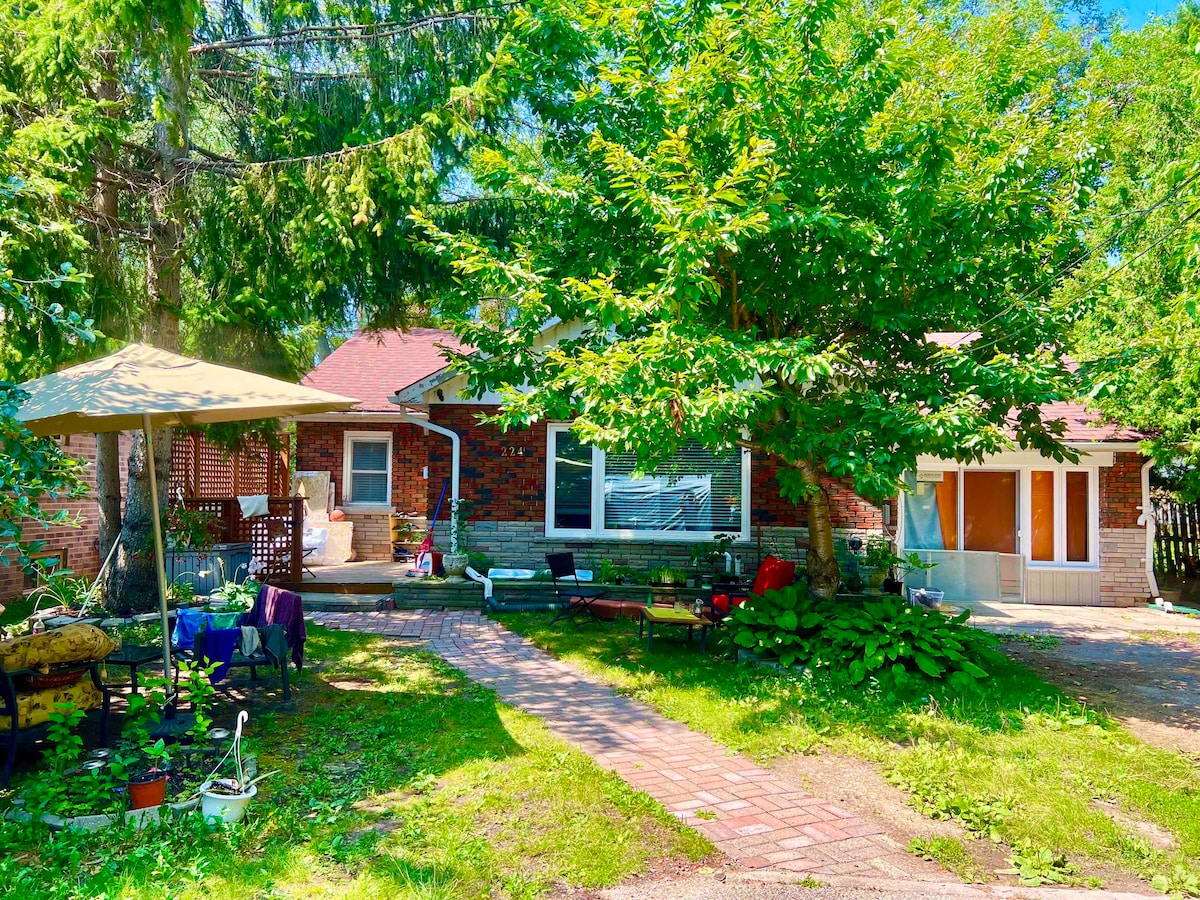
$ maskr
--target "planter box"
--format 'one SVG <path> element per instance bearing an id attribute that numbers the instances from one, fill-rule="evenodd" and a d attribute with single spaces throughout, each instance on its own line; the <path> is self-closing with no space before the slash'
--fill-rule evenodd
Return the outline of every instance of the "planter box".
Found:
<path id="1" fill-rule="evenodd" d="M 167 549 L 165 553 L 166 575 L 169 584 L 191 583 L 195 595 L 208 595 L 221 586 L 223 580 L 233 580 L 239 568 L 244 566 L 248 570 L 252 553 L 252 546 L 249 542 L 217 544 L 206 550 Z"/>

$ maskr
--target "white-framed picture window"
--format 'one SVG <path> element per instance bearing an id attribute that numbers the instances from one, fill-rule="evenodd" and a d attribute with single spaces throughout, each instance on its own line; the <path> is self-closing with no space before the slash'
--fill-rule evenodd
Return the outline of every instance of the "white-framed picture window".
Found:
<path id="1" fill-rule="evenodd" d="M 901 496 L 904 550 L 981 551 L 1023 555 L 1031 567 L 1094 568 L 1099 565 L 1099 471 L 1098 467 L 1057 465 L 1049 461 L 1019 466 L 953 466 L 923 467 L 905 477 L 909 490 Z"/>
<path id="2" fill-rule="evenodd" d="M 547 438 L 547 505 L 546 528 L 548 537 L 639 538 L 669 540 L 711 540 L 716 534 L 728 534 L 744 540 L 749 536 L 750 453 L 737 447 L 715 452 L 696 444 L 687 446 L 653 472 L 635 478 L 635 459 L 630 454 L 609 454 L 578 441 L 566 425 L 550 425 Z"/>
<path id="3" fill-rule="evenodd" d="M 392 436 L 390 432 L 364 432 L 346 432 L 344 438 L 344 454 L 343 497 L 345 505 L 353 507 L 391 507 L 391 492 Z"/>

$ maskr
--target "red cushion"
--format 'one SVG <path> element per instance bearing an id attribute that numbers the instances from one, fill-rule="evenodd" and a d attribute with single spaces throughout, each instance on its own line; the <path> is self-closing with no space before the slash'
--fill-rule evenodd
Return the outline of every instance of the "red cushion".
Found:
<path id="1" fill-rule="evenodd" d="M 768 554 L 764 560 L 757 573 L 752 590 L 753 594 L 761 596 L 770 590 L 780 590 L 793 584 L 795 580 L 796 566 L 794 562 L 786 561 Z"/>

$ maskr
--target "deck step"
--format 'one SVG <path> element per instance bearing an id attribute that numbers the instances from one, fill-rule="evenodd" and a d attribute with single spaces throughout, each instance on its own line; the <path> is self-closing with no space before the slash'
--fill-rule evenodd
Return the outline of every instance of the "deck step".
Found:
<path id="1" fill-rule="evenodd" d="M 387 591 L 382 591 L 374 595 L 337 593 L 331 592 L 316 592 L 304 591 L 303 596 L 303 604 L 305 612 L 352 612 L 373 611 L 378 608 L 379 601 L 387 597 Z"/>

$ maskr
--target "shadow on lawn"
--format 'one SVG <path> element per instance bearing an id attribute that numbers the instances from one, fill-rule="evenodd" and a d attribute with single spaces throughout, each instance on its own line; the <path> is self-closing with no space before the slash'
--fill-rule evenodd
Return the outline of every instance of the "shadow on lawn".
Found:
<path id="1" fill-rule="evenodd" d="M 798 677 L 736 662 L 737 649 L 724 631 L 709 640 L 708 654 L 700 654 L 696 644 L 656 637 L 653 652 L 637 636 L 637 624 L 624 620 L 602 625 L 585 624 L 580 631 L 550 625 L 548 614 L 518 614 L 497 617 L 504 625 L 524 635 L 557 657 L 573 659 L 586 666 L 592 660 L 617 673 L 601 674 L 618 689 L 637 696 L 643 692 L 698 691 L 717 701 L 729 716 L 735 708 L 733 727 L 743 735 L 767 735 L 781 726 L 802 724 L 812 731 L 813 742 L 820 736 L 859 728 L 892 742 L 903 743 L 913 739 L 912 715 L 934 709 L 949 720 L 986 731 L 1020 728 L 1030 711 L 1059 715 L 1077 704 L 1025 667 L 1006 659 L 989 666 L 990 675 L 975 692 L 963 693 L 944 683 L 926 680 L 907 694 L 893 694 L 864 684 L 852 685 L 840 673 L 822 669 L 810 676 Z M 686 708 L 690 700 L 683 695 L 667 698 L 677 710 Z"/>

